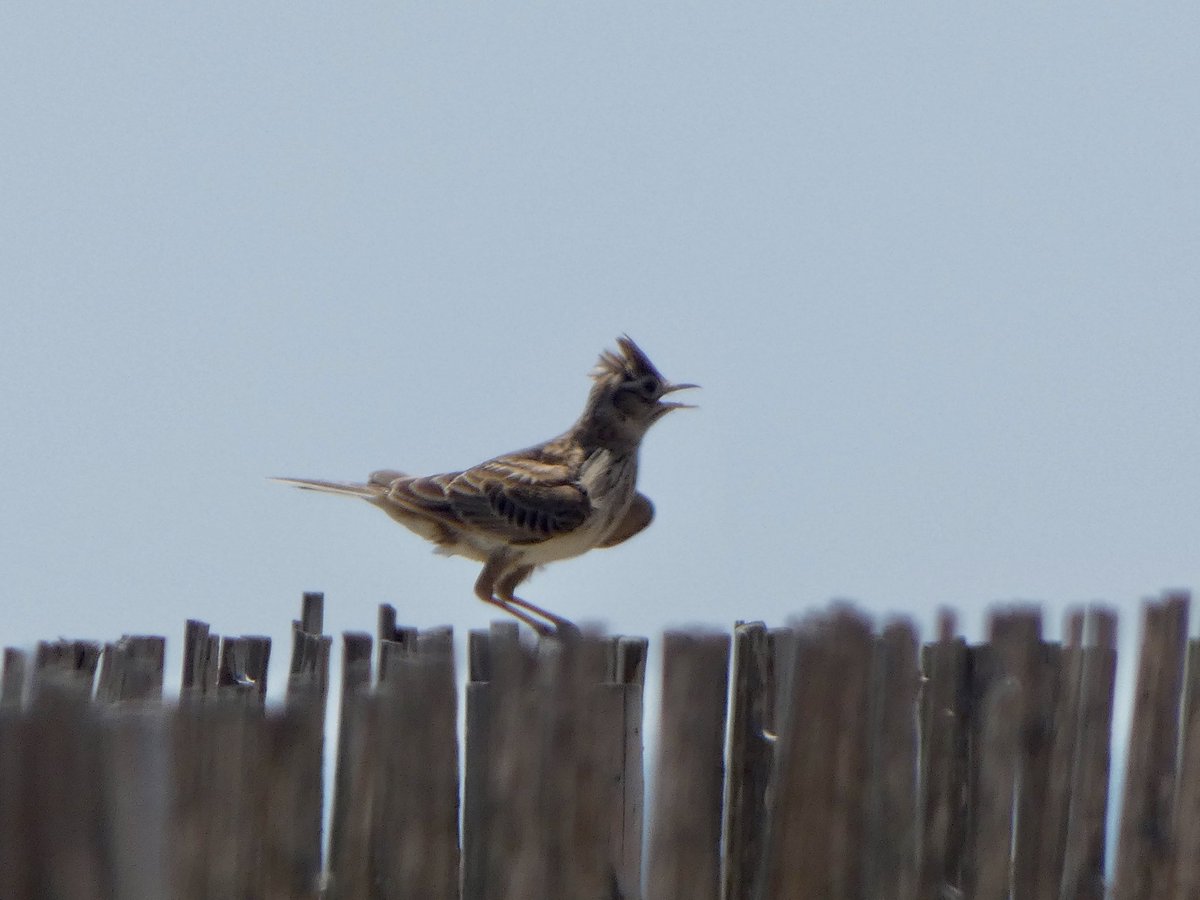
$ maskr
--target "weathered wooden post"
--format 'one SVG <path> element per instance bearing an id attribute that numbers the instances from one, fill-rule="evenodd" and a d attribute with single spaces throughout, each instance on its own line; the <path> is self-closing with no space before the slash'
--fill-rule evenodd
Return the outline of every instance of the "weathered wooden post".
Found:
<path id="1" fill-rule="evenodd" d="M 105 811 L 106 851 L 109 856 L 113 900 L 140 900 L 147 897 L 172 897 L 169 847 L 173 837 L 171 802 L 170 715 L 160 704 L 156 692 L 146 690 L 152 682 L 138 655 L 131 655 L 133 669 L 117 679 L 121 690 L 131 696 L 118 696 L 113 700 L 120 706 L 101 709 L 101 742 L 103 773 L 100 783 Z"/>
<path id="2" fill-rule="evenodd" d="M 870 687 L 870 772 L 866 795 L 867 815 L 863 845 L 864 895 L 875 900 L 917 900 L 917 876 L 918 824 L 917 782 L 918 760 L 917 703 L 920 685 L 917 632 L 911 621 L 897 621 L 886 626 L 881 636 L 875 640 Z"/>
<path id="3" fill-rule="evenodd" d="M 459 780 L 456 689 L 452 631 L 449 627 L 420 632 L 409 642 L 381 641 L 382 675 L 377 695 L 373 698 L 376 751 L 371 755 L 377 771 L 371 798 L 372 823 L 371 856 L 373 895 L 381 900 L 403 900 L 414 897 L 457 897 L 460 859 L 458 834 Z"/>
<path id="4" fill-rule="evenodd" d="M 730 645 L 729 635 L 668 632 L 664 639 L 662 709 L 655 783 L 656 805 L 651 823 L 648 866 L 647 900 L 674 900 L 685 897 L 695 900 L 718 900 L 721 888 L 720 855 L 727 686 Z"/>
<path id="5" fill-rule="evenodd" d="M 323 633 L 323 594 L 312 592 L 303 595 L 301 617 L 293 622 L 293 641 L 284 708 L 270 712 L 265 722 L 268 764 L 265 774 L 266 823 L 262 839 L 261 864 L 264 896 L 315 900 L 319 892 L 324 787 L 323 772 L 325 722 L 331 638 Z"/>
<path id="6" fill-rule="evenodd" d="M 600 686 L 609 714 L 604 720 L 610 730 L 605 739 L 611 751 L 610 773 L 613 780 L 609 815 L 616 894 L 627 900 L 635 900 L 641 895 L 642 859 L 645 801 L 643 767 L 644 744 L 643 735 L 644 688 L 648 643 L 644 637 L 623 636 L 613 639 L 614 662 L 611 682 Z"/>
<path id="7" fill-rule="evenodd" d="M 1082 655 L 1079 667 L 1079 698 L 1077 734 L 1070 791 L 1070 811 L 1063 851 L 1063 870 L 1060 892 L 1061 900 L 1105 900 L 1105 871 L 1112 723 L 1117 651 L 1116 647 L 1117 619 L 1113 612 L 1093 608 L 1085 614 Z"/>
<path id="8" fill-rule="evenodd" d="M 968 829 L 966 801 L 969 772 L 969 656 L 965 640 L 957 634 L 955 616 L 944 609 L 939 618 L 939 640 L 922 648 L 922 667 L 925 681 L 921 695 L 921 731 L 920 786 L 922 807 L 918 897 L 940 897 L 950 888 L 960 888 Z"/>
<path id="9" fill-rule="evenodd" d="M 164 672 L 165 638 L 158 636 L 134 636 L 126 635 L 116 642 L 105 644 L 96 693 L 97 701 L 112 703 L 126 701 L 161 701 Z"/>
<path id="10" fill-rule="evenodd" d="M 15 648 L 9 647 L 4 650 L 3 671 L 0 675 L 0 709 L 20 709 L 24 701 L 25 690 L 28 680 L 28 657 L 25 652 Z"/>
<path id="11" fill-rule="evenodd" d="M 107 864 L 101 737 L 97 718 L 90 704 L 91 679 L 99 653 L 99 645 L 87 644 L 85 655 L 68 641 L 52 645 L 42 644 L 38 648 L 54 647 L 46 653 L 39 652 L 39 672 L 35 673 L 37 688 L 22 728 L 23 799 L 20 822 L 25 831 L 27 897 L 103 898 L 112 894 L 112 874 Z"/>
<path id="12" fill-rule="evenodd" d="M 372 774 L 371 711 L 369 700 L 372 640 L 369 634 L 358 632 L 344 632 L 343 638 L 341 697 L 334 792 L 330 829 L 327 897 L 331 900 L 352 900 L 369 895 L 369 876 Z"/>
<path id="13" fill-rule="evenodd" d="M 646 643 L 643 639 L 567 636 L 544 639 L 535 647 L 521 643 L 514 625 L 497 622 L 489 632 L 472 632 L 467 703 L 466 773 L 463 824 L 463 900 L 489 900 L 537 896 L 636 898 L 639 894 L 642 824 L 641 713 Z"/>
<path id="14" fill-rule="evenodd" d="M 1168 595 L 1160 602 L 1149 601 L 1145 608 L 1143 638 L 1138 676 L 1126 770 L 1113 895 L 1114 900 L 1157 900 L 1174 896 L 1171 883 L 1174 877 L 1174 799 L 1176 787 L 1180 700 L 1186 649 L 1189 597 L 1181 593 Z"/>
<path id="15" fill-rule="evenodd" d="M 777 746 L 772 806 L 767 839 L 766 872 L 760 897 L 858 897 L 864 890 L 864 871 L 859 853 L 865 834 L 865 792 L 870 762 L 868 742 L 868 701 L 874 643 L 869 621 L 844 605 L 826 616 L 812 616 L 797 626 L 795 655 L 790 674 L 787 710 Z"/>
<path id="16" fill-rule="evenodd" d="M 978 741 L 975 788 L 970 799 L 972 828 L 968 875 L 969 895 L 980 900 L 1009 900 L 1014 874 L 1026 871 L 1022 864 L 1014 865 L 1014 847 L 1017 842 L 1015 812 L 1022 805 L 1018 795 L 1023 769 L 1032 754 L 1030 741 L 1036 730 L 1032 723 L 1041 651 L 1041 616 L 1036 609 L 1019 607 L 994 611 L 989 622 L 990 642 L 988 656 L 976 655 L 975 660 L 989 662 L 990 672 L 984 680 L 977 665 L 973 691 L 978 700 L 983 721 L 973 731 L 973 740 Z M 1026 821 L 1021 827 L 1034 827 Z"/>
<path id="17" fill-rule="evenodd" d="M 219 659 L 219 637 L 210 633 L 210 624 L 194 619 L 188 619 L 185 629 L 183 667 L 180 696 L 182 702 L 196 701 L 216 690 L 216 670 Z"/>
<path id="18" fill-rule="evenodd" d="M 768 723 L 774 724 L 772 712 L 768 708 L 775 694 L 775 671 L 767 627 L 761 622 L 737 623 L 733 637 L 732 688 L 730 712 L 728 773 L 724 801 L 723 900 L 755 900 L 762 871 L 764 826 L 767 816 L 767 789 L 773 762 L 775 735 L 769 731 Z"/>

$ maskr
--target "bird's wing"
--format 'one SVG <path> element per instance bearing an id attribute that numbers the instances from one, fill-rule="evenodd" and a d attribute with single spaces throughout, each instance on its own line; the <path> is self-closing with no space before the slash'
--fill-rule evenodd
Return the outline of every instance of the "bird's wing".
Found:
<path id="1" fill-rule="evenodd" d="M 651 524 L 654 516 L 654 508 L 652 502 L 643 494 L 639 492 L 635 496 L 627 513 L 598 546 L 604 548 L 612 547 L 625 541 L 639 533 Z"/>
<path id="2" fill-rule="evenodd" d="M 395 470 L 384 469 L 375 471 L 371 473 L 368 479 L 368 484 L 389 487 L 395 480 L 407 477 L 406 473 Z"/>
<path id="3" fill-rule="evenodd" d="M 572 466 L 515 454 L 494 459 L 465 471 L 424 477 L 398 478 L 388 488 L 386 500 L 407 511 L 431 518 L 453 527 L 474 529 L 513 543 L 538 543 L 573 531 L 585 521 L 592 508 L 587 492 L 576 480 L 576 471 Z"/>

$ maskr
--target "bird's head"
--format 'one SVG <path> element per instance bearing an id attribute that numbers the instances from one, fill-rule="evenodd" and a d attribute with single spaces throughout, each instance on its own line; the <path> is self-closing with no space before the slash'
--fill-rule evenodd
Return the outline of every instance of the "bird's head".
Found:
<path id="1" fill-rule="evenodd" d="M 602 353 L 591 375 L 595 382 L 581 424 L 591 426 L 602 443 L 617 445 L 638 443 L 651 425 L 670 410 L 692 407 L 688 404 L 664 400 L 664 396 L 681 390 L 699 387 L 688 383 L 673 383 L 665 379 L 641 349 L 627 335 L 617 338 L 618 352 L 607 350 Z"/>

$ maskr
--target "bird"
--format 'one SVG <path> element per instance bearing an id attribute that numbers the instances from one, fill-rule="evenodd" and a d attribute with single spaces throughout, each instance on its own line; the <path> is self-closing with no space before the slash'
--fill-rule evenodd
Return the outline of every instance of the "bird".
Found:
<path id="1" fill-rule="evenodd" d="M 484 564 L 474 586 L 476 597 L 509 613 L 542 635 L 579 633 L 574 623 L 515 595 L 515 590 L 540 566 L 577 556 L 595 548 L 608 548 L 623 543 L 649 526 L 655 513 L 651 500 L 636 488 L 639 449 L 647 430 L 667 413 L 694 405 L 663 399 L 668 395 L 699 385 L 669 382 L 627 334 L 616 339 L 617 351 L 604 350 L 590 376 L 594 380 L 581 415 L 567 431 L 543 443 L 494 457 L 464 470 L 418 477 L 387 469 L 371 473 L 365 483 L 292 478 L 273 479 L 303 489 L 362 498 L 416 534 L 435 544 L 435 552 L 466 557 Z"/>

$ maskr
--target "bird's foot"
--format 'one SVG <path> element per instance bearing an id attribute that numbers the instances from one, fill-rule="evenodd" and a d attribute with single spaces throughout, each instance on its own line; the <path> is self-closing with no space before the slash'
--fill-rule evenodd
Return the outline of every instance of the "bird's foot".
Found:
<path id="1" fill-rule="evenodd" d="M 582 637 L 582 633 L 578 626 L 568 620 L 555 617 L 545 622 L 531 618 L 524 619 L 538 635 L 541 638 L 557 640 L 561 642 L 574 642 Z"/>
<path id="2" fill-rule="evenodd" d="M 554 630 L 550 633 L 561 641 L 568 642 L 573 642 L 578 640 L 582 637 L 582 633 L 579 627 L 569 620 L 559 618 L 554 620 Z"/>
<path id="3" fill-rule="evenodd" d="M 578 626 L 569 620 L 554 614 L 543 608 L 510 594 L 500 593 L 498 603 L 509 612 L 528 624 L 542 637 L 553 637 L 563 640 L 575 640 L 581 637 L 582 633 Z"/>

